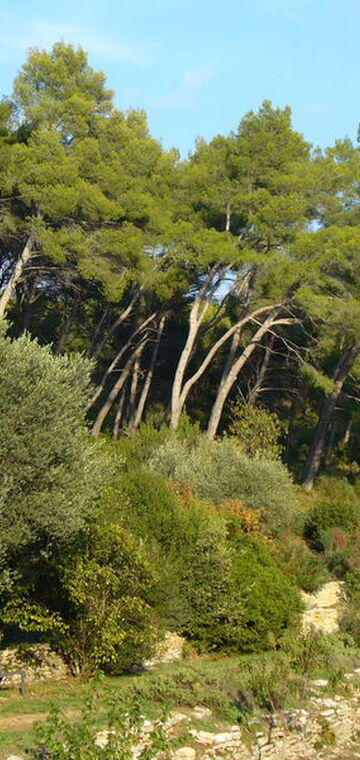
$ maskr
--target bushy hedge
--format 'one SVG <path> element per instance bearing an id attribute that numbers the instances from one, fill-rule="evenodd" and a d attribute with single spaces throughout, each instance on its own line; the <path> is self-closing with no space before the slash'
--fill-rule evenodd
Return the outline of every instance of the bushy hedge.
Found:
<path id="1" fill-rule="evenodd" d="M 309 516 L 306 528 L 307 535 L 317 548 L 324 550 L 332 544 L 332 529 L 338 528 L 350 535 L 360 523 L 360 500 L 355 490 L 347 480 L 343 479 L 326 477 L 319 480 L 317 501 Z"/>
<path id="2" fill-rule="evenodd" d="M 296 514 L 296 490 L 287 469 L 279 462 L 260 458 L 250 458 L 228 439 L 213 443 L 203 437 L 191 445 L 174 437 L 158 448 L 148 464 L 152 470 L 183 484 L 188 484 L 198 496 L 219 504 L 230 499 L 241 499 L 251 509 L 264 509 L 264 526 L 271 533 L 275 534 L 295 520 Z"/>
<path id="3" fill-rule="evenodd" d="M 237 538 L 235 547 L 236 551 L 236 557 L 233 570 L 236 586 L 240 591 L 243 609 L 243 617 L 241 629 L 239 633 L 239 643 L 242 650 L 254 651 L 274 647 L 281 639 L 285 631 L 297 626 L 303 605 L 297 588 L 275 563 L 267 546 L 266 540 L 260 536 L 245 535 Z"/>

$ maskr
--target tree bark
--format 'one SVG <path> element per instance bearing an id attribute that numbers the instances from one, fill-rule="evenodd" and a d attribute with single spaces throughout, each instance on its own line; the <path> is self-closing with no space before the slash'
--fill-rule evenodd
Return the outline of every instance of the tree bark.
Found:
<path id="1" fill-rule="evenodd" d="M 165 325 L 166 317 L 162 315 L 159 325 L 158 333 L 156 339 L 150 365 L 148 370 L 136 410 L 133 419 L 130 424 L 130 429 L 136 430 L 139 426 L 141 422 L 145 406 L 153 378 L 154 370 L 158 354 L 161 339 Z"/>
<path id="2" fill-rule="evenodd" d="M 133 310 L 141 292 L 141 288 L 139 288 L 134 295 L 127 307 L 124 309 L 111 326 L 98 342 L 89 351 L 89 358 L 97 359 L 103 347 L 108 340 L 127 318 Z"/>
<path id="3" fill-rule="evenodd" d="M 97 416 L 92 428 L 92 436 L 93 434 L 96 438 L 100 433 L 105 420 L 113 404 L 125 383 L 138 356 L 142 351 L 147 340 L 143 339 L 136 348 L 129 358 L 118 379 L 113 386 L 108 395 Z"/>
<path id="4" fill-rule="evenodd" d="M 185 373 L 192 355 L 199 330 L 209 307 L 209 295 L 208 291 L 210 288 L 210 295 L 214 288 L 213 280 L 220 268 L 220 264 L 217 264 L 212 267 L 205 280 L 191 307 L 189 318 L 189 326 L 187 338 L 178 363 L 172 388 L 170 422 L 170 426 L 175 430 L 178 426 L 179 420 L 183 406 L 181 395 Z M 221 276 L 217 280 L 217 285 L 220 284 Z"/>
<path id="5" fill-rule="evenodd" d="M 113 439 L 118 440 L 123 412 L 126 395 L 127 386 L 127 382 L 125 382 L 119 399 L 118 406 L 115 418 L 113 432 Z"/>
<path id="6" fill-rule="evenodd" d="M 4 317 L 8 305 L 16 289 L 16 287 L 23 273 L 25 267 L 33 254 L 34 242 L 34 236 L 30 234 L 22 251 L 16 263 L 12 274 L 0 297 L 0 319 Z"/>
<path id="7" fill-rule="evenodd" d="M 127 342 L 123 345 L 105 372 L 101 380 L 87 406 L 87 411 L 93 406 L 101 394 L 104 388 L 109 375 L 114 371 L 116 366 L 124 355 L 136 336 L 143 331 L 146 327 L 156 316 L 156 312 L 153 312 L 148 318 L 141 323 L 131 335 Z"/>
<path id="8" fill-rule="evenodd" d="M 348 375 L 359 353 L 359 348 L 356 346 L 352 346 L 345 349 L 340 357 L 333 376 L 334 384 L 332 392 L 326 396 L 322 404 L 318 421 L 307 460 L 304 467 L 301 483 L 306 491 L 311 491 L 319 471 L 324 453 L 326 440 L 326 433 L 337 403 Z"/>
<path id="9" fill-rule="evenodd" d="M 183 383 L 182 387 L 177 397 L 177 412 L 176 427 L 187 397 L 194 384 L 198 381 L 209 365 L 218 351 L 226 341 L 233 337 L 232 345 L 227 362 L 232 362 L 234 357 L 232 353 L 238 346 L 241 328 L 249 322 L 255 320 L 260 316 L 270 310 L 274 310 L 278 305 L 273 305 L 262 307 L 247 315 L 241 319 L 230 328 L 215 342 L 198 368 L 194 373 L 187 381 Z"/>
<path id="10" fill-rule="evenodd" d="M 274 326 L 280 324 L 290 324 L 293 320 L 286 319 L 276 319 L 281 309 L 280 306 L 276 311 L 271 313 L 260 326 L 249 343 L 238 358 L 231 366 L 226 374 L 222 378 L 219 387 L 216 399 L 211 412 L 207 432 L 207 436 L 212 441 L 216 435 L 222 414 L 224 405 L 232 387 L 242 369 L 266 333 Z"/>
<path id="11" fill-rule="evenodd" d="M 248 404 L 253 406 L 256 404 L 258 397 L 261 392 L 267 371 L 270 363 L 271 355 L 272 348 L 274 343 L 275 337 L 274 335 L 270 335 L 270 339 L 268 345 L 264 347 L 264 356 L 261 363 L 257 373 L 256 380 L 254 385 L 251 389 L 249 393 L 248 400 Z"/>

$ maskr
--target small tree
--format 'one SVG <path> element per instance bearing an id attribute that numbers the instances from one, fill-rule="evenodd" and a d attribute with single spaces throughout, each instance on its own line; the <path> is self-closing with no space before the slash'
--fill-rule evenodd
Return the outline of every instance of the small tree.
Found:
<path id="1" fill-rule="evenodd" d="M 111 524 L 93 529 L 87 538 L 85 546 L 80 546 L 76 553 L 71 555 L 63 573 L 62 581 L 64 600 L 64 610 L 63 617 L 67 627 L 65 632 L 60 629 L 54 631 L 53 640 L 54 646 L 60 650 L 74 672 L 102 670 L 109 673 L 118 674 L 132 666 L 142 664 L 151 654 L 159 634 L 159 628 L 154 610 L 154 604 L 156 593 L 157 577 L 139 541 L 121 526 Z"/>
<path id="2" fill-rule="evenodd" d="M 239 444 L 246 454 L 253 456 L 259 455 L 272 459 L 280 459 L 281 447 L 279 441 L 282 433 L 280 421 L 276 415 L 258 406 L 254 406 L 249 404 L 244 404 L 238 400 L 231 406 L 231 422 L 229 426 L 229 432 L 239 440 Z"/>
<path id="3" fill-rule="evenodd" d="M 98 447 L 88 435 L 84 423 L 84 413 L 89 391 L 89 376 L 90 364 L 79 357 L 54 357 L 49 347 L 42 347 L 26 335 L 15 341 L 0 336 L 0 518 L 2 547 L 8 552 L 36 540 L 49 548 L 50 542 L 66 540 L 84 526 L 103 473 L 103 460 Z"/>

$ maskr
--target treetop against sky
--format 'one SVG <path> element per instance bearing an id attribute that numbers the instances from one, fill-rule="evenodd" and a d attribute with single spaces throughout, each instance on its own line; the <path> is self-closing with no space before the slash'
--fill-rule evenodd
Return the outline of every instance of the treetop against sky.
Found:
<path id="1" fill-rule="evenodd" d="M 137 107 L 146 109 L 152 133 L 163 141 L 165 148 L 175 144 L 184 154 L 193 148 L 195 138 L 200 135 L 206 138 L 235 129 L 242 115 L 250 109 L 256 109 L 266 97 L 279 106 L 292 105 L 295 128 L 303 131 L 310 142 L 324 146 L 332 143 L 336 137 L 355 137 L 360 114 L 352 83 L 357 81 L 360 67 L 357 38 L 360 19 L 359 0 L 224 0 L 221 4 L 203 0 L 139 0 L 135 3 L 112 0 L 80 0 L 75 4 L 70 0 L 59 3 L 55 0 L 15 0 L 11 3 L 0 0 L 0 92 L 11 93 L 12 82 L 24 60 L 29 47 L 49 48 L 57 40 L 79 44 L 88 52 L 91 65 L 105 72 L 109 84 L 116 92 L 116 103 L 120 108 Z"/>

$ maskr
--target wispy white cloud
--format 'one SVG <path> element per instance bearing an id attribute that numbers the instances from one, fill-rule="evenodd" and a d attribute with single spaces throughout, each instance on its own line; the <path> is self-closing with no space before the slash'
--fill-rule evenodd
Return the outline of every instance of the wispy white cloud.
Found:
<path id="1" fill-rule="evenodd" d="M 210 64 L 200 66 L 191 68 L 185 71 L 179 84 L 175 90 L 165 94 L 153 96 L 150 99 L 152 104 L 162 106 L 191 106 L 195 101 L 198 94 L 202 88 L 206 86 L 211 79 L 214 73 L 214 66 Z"/>
<path id="2" fill-rule="evenodd" d="M 19 59 L 19 51 L 25 51 L 30 47 L 49 48 L 55 42 L 60 40 L 77 45 L 81 45 L 89 54 L 98 55 L 111 62 L 126 63 L 140 65 L 148 64 L 151 59 L 151 52 L 150 47 L 143 43 L 125 41 L 120 39 L 112 39 L 94 28 L 85 24 L 55 22 L 44 19 L 34 19 L 29 23 L 23 23 L 9 11 L 0 10 L 0 59 L 6 60 Z"/>

